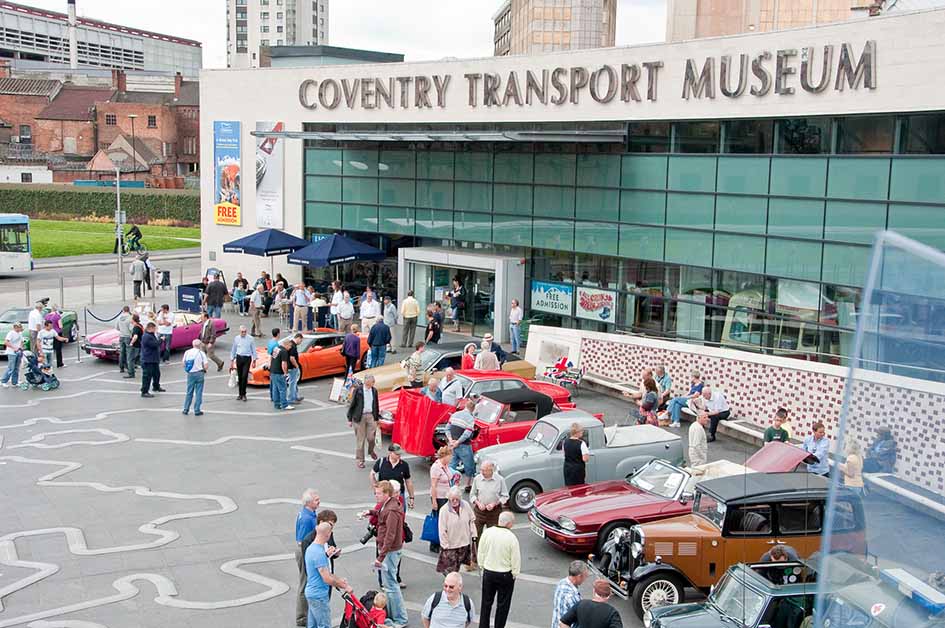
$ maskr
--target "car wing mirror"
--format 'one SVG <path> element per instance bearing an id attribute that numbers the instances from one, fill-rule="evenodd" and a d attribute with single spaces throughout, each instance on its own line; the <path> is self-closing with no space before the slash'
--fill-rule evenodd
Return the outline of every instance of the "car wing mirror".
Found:
<path id="1" fill-rule="evenodd" d="M 693 498 L 693 494 L 691 493 L 683 492 L 680 498 L 680 503 L 682 504 L 686 504 L 692 500 Z"/>

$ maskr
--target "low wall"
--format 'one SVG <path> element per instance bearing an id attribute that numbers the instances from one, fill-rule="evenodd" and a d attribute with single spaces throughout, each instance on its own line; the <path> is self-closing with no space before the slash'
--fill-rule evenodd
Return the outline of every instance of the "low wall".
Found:
<path id="1" fill-rule="evenodd" d="M 644 367 L 664 364 L 674 380 L 674 393 L 683 394 L 688 388 L 688 372 L 698 368 L 706 382 L 725 391 L 735 416 L 764 427 L 769 425 L 776 409 L 781 405 L 789 410 L 795 435 L 802 438 L 816 421 L 824 421 L 829 438 L 836 439 L 848 369 L 844 367 L 721 348 L 709 347 L 635 336 L 536 326 L 530 328 L 526 359 L 542 368 L 566 353 L 573 363 L 601 375 L 636 384 Z M 847 434 L 865 447 L 872 441 L 879 426 L 889 426 L 899 443 L 896 475 L 940 495 L 945 494 L 945 385 L 916 379 L 867 371 L 856 371 Z"/>

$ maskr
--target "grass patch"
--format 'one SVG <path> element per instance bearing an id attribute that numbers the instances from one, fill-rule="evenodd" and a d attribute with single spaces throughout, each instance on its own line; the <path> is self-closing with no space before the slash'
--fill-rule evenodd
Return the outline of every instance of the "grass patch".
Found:
<path id="1" fill-rule="evenodd" d="M 37 259 L 92 254 L 112 253 L 114 245 L 114 224 L 76 221 L 30 220 L 33 257 Z M 144 243 L 150 251 L 190 248 L 199 246 L 200 228 L 193 228 L 140 225 Z"/>

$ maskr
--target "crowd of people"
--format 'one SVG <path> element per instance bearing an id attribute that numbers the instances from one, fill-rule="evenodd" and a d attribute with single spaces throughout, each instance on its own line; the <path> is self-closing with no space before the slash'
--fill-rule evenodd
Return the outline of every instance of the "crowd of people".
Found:
<path id="1" fill-rule="evenodd" d="M 49 377 L 55 370 L 65 368 L 62 351 L 63 344 L 69 340 L 63 336 L 62 315 L 58 305 L 50 305 L 47 312 L 44 302 L 37 302 L 28 314 L 26 331 L 21 322 L 15 322 L 4 338 L 4 351 L 7 357 L 8 364 L 0 383 L 5 388 L 18 385 L 21 366 L 25 357 L 29 359 L 29 367 L 40 370 L 40 376 Z"/>

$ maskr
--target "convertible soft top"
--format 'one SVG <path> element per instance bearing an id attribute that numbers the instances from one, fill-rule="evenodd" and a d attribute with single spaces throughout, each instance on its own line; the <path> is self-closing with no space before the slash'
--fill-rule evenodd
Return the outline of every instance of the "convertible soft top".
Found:
<path id="1" fill-rule="evenodd" d="M 526 403 L 531 402 L 536 404 L 537 413 L 538 419 L 552 412 L 554 408 L 553 400 L 548 396 L 544 394 L 528 388 L 520 388 L 522 389 L 494 391 L 483 393 L 482 397 L 488 398 L 502 404 Z"/>

